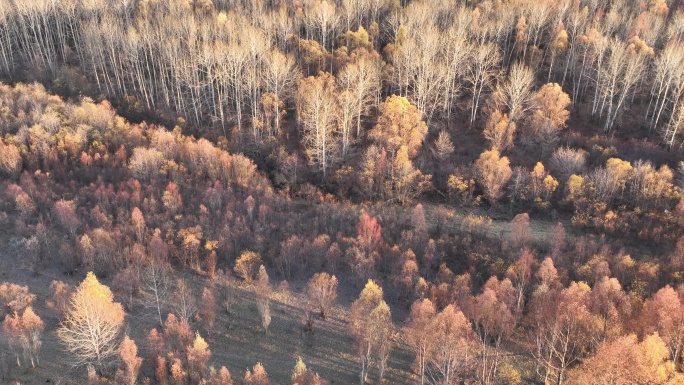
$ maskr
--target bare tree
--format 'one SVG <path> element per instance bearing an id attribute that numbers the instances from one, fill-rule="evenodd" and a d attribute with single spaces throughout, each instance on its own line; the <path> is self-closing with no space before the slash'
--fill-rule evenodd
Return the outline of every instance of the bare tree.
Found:
<path id="1" fill-rule="evenodd" d="M 340 144 L 336 114 L 337 114 L 337 105 L 335 96 L 336 90 L 334 77 L 327 73 L 323 73 L 316 77 L 310 77 L 300 80 L 296 99 L 298 119 L 302 130 L 303 141 L 310 163 L 316 166 L 325 175 L 328 169 L 338 158 Z"/>
<path id="2" fill-rule="evenodd" d="M 675 116 L 678 102 L 684 86 L 684 43 L 680 43 L 671 41 L 665 47 L 654 61 L 654 79 L 652 84 L 651 95 L 647 117 L 651 130 L 657 128 L 665 113 L 670 112 Z"/>
<path id="3" fill-rule="evenodd" d="M 179 319 L 181 323 L 190 323 L 194 318 L 197 312 L 197 304 L 196 297 L 191 288 L 184 279 L 178 279 L 176 282 L 175 289 L 171 296 L 171 305 L 172 309 Z"/>
<path id="4" fill-rule="evenodd" d="M 161 261 L 153 259 L 149 265 L 143 268 L 141 274 L 143 299 L 147 307 L 154 310 L 155 315 L 160 327 L 164 325 L 162 315 L 164 312 L 169 291 L 169 267 Z"/>
<path id="5" fill-rule="evenodd" d="M 351 130 L 354 125 L 356 129 L 355 136 L 358 139 L 361 133 L 361 128 L 362 116 L 367 114 L 370 106 L 376 100 L 380 85 L 379 68 L 378 64 L 380 59 L 377 53 L 368 53 L 364 50 L 359 50 L 356 57 L 355 61 L 348 63 L 340 72 L 337 80 L 342 92 L 340 105 L 342 111 L 348 111 L 349 117 L 341 116 L 342 146 L 342 152 L 345 156 L 351 143 Z"/>
<path id="6" fill-rule="evenodd" d="M 550 165 L 555 174 L 561 178 L 561 180 L 565 180 L 574 174 L 578 175 L 585 170 L 586 164 L 587 152 L 583 150 L 566 147 L 562 147 L 555 150 L 550 161 Z"/>
<path id="7" fill-rule="evenodd" d="M 292 90 L 299 79 L 300 75 L 300 71 L 297 67 L 294 58 L 290 55 L 284 54 L 276 49 L 272 49 L 265 57 L 265 67 L 263 72 L 265 87 L 265 91 L 271 93 L 276 96 L 276 101 L 272 106 L 274 123 L 271 125 L 272 129 L 271 135 L 276 135 L 280 129 L 280 123 L 283 111 L 280 103 L 289 100 L 293 95 Z"/>
<path id="8" fill-rule="evenodd" d="M 503 100 L 502 101 L 508 109 L 508 115 L 513 122 L 518 122 L 530 108 L 530 100 L 532 96 L 532 87 L 534 83 L 534 72 L 527 66 L 519 62 L 515 62 L 512 66 L 507 78 L 497 86 L 497 92 Z"/>
<path id="9" fill-rule="evenodd" d="M 486 90 L 492 87 L 494 80 L 498 77 L 499 73 L 500 54 L 498 49 L 494 44 L 488 43 L 481 45 L 473 46 L 469 49 L 467 63 L 465 79 L 470 86 L 471 99 L 470 108 L 470 119 L 469 121 L 471 125 L 475 122 L 480 104 Z"/>
<path id="10" fill-rule="evenodd" d="M 340 26 L 340 15 L 336 10 L 336 6 L 334 2 L 329 2 L 326 0 L 317 0 L 312 2 L 306 13 L 307 26 L 313 30 L 322 46 L 327 50 L 329 47 L 330 36 L 335 35 Z"/>
<path id="11" fill-rule="evenodd" d="M 608 56 L 607 69 L 600 85 L 602 98 L 600 112 L 606 111 L 606 120 L 604 126 L 604 132 L 608 133 L 612 132 L 613 127 L 618 116 L 630 93 L 639 82 L 645 70 L 646 58 L 653 55 L 653 49 L 647 45 L 636 36 L 632 41 L 626 44 L 616 39 L 610 44 L 610 55 Z"/>
<path id="12" fill-rule="evenodd" d="M 438 135 L 438 137 L 434 140 L 432 150 L 436 157 L 441 161 L 447 160 L 450 155 L 454 153 L 455 149 L 453 142 L 451 141 L 449 133 L 445 130 L 441 130 Z"/>

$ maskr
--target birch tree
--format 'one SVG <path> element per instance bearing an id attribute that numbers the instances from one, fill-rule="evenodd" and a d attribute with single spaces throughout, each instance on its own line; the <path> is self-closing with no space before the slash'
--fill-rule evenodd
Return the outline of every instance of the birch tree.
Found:
<path id="1" fill-rule="evenodd" d="M 69 307 L 61 324 L 57 331 L 57 335 L 73 358 L 75 366 L 88 365 L 95 365 L 101 368 L 117 355 L 120 333 L 123 323 L 125 314 L 121 304 L 114 302 L 111 290 L 106 286 L 100 283 L 92 272 L 89 272 L 84 280 L 76 289 L 71 299 Z"/>
<path id="2" fill-rule="evenodd" d="M 298 121 L 302 132 L 303 143 L 310 163 L 325 175 L 329 167 L 338 159 L 340 147 L 339 129 L 337 125 L 337 109 L 335 79 L 330 73 L 322 73 L 318 76 L 305 78 L 299 81 L 296 99 Z"/>
<path id="3" fill-rule="evenodd" d="M 471 96 L 469 121 L 471 125 L 475 122 L 481 102 L 486 93 L 493 85 L 494 80 L 498 77 L 499 73 L 500 54 L 498 49 L 494 44 L 488 43 L 481 45 L 472 46 L 468 54 L 465 79 L 469 86 Z"/>

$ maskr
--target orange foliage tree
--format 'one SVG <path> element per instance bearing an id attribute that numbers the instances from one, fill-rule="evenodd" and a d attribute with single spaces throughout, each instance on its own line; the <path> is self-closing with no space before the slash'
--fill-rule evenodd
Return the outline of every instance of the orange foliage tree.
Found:
<path id="1" fill-rule="evenodd" d="M 137 347 L 134 340 L 130 339 L 127 334 L 119 347 L 119 355 L 125 367 L 125 379 L 127 384 L 131 385 L 135 385 L 142 362 L 143 359 L 137 356 Z"/>

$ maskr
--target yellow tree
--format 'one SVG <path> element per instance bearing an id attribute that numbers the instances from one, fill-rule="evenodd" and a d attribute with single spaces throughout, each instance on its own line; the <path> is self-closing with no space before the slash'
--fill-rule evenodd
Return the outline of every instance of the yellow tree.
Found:
<path id="1" fill-rule="evenodd" d="M 415 169 L 409 158 L 408 150 L 406 146 L 401 146 L 397 152 L 392 165 L 389 183 L 391 184 L 387 190 L 387 194 L 389 198 L 398 200 L 402 203 L 406 203 L 428 189 L 431 185 L 431 175 L 423 175 L 421 171 Z"/>
<path id="2" fill-rule="evenodd" d="M 235 273 L 239 276 L 244 279 L 247 284 L 252 284 L 255 275 L 258 269 L 261 264 L 261 257 L 258 253 L 248 250 L 244 251 L 236 261 L 234 268 Z"/>
<path id="3" fill-rule="evenodd" d="M 211 354 L 211 352 L 204 338 L 200 336 L 199 332 L 197 332 L 194 340 L 192 346 L 188 347 L 187 356 L 190 376 L 193 382 L 199 383 L 207 370 L 207 364 Z"/>
<path id="4" fill-rule="evenodd" d="M 359 357 L 361 361 L 360 383 L 365 384 L 370 367 L 377 359 L 379 366 L 379 374 L 381 383 L 391 343 L 390 339 L 392 330 L 392 326 L 390 309 L 383 299 L 383 289 L 372 280 L 368 280 L 367 284 L 356 301 L 352 304 L 350 325 L 352 334 L 356 339 Z"/>
<path id="5" fill-rule="evenodd" d="M 516 124 L 510 120 L 507 114 L 503 114 L 498 110 L 494 110 L 490 116 L 487 122 L 483 133 L 485 137 L 489 142 L 492 148 L 498 149 L 499 151 L 503 152 L 513 147 L 514 136 L 516 129 Z"/>
<path id="6" fill-rule="evenodd" d="M 72 297 L 64 319 L 57 332 L 57 336 L 65 345 L 67 350 L 73 357 L 75 366 L 94 364 L 101 367 L 117 354 L 118 341 L 125 315 L 123 308 L 120 304 L 113 301 L 113 294 L 109 288 L 99 282 L 93 273 L 89 272 L 84 280 L 77 288 Z"/>
<path id="7" fill-rule="evenodd" d="M 511 177 L 512 171 L 509 165 L 509 161 L 507 157 L 501 157 L 498 150 L 494 149 L 483 152 L 475 163 L 475 167 L 477 175 L 478 181 L 482 186 L 486 197 L 492 203 L 499 199 L 503 193 L 503 189 Z"/>
<path id="8" fill-rule="evenodd" d="M 393 155 L 403 146 L 406 146 L 409 158 L 414 158 L 417 154 L 427 133 L 427 125 L 422 119 L 422 112 L 416 107 L 409 102 L 407 98 L 395 95 L 387 98 L 380 106 L 380 113 L 377 124 L 369 133 L 369 138 Z"/>

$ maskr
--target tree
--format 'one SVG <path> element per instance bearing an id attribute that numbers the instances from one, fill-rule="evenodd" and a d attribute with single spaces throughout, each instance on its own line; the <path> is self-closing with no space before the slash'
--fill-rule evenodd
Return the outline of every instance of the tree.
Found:
<path id="1" fill-rule="evenodd" d="M 301 357 L 298 357 L 297 361 L 293 370 L 291 381 L 293 385 L 325 385 L 329 383 L 321 378 L 318 374 L 307 368 Z"/>
<path id="2" fill-rule="evenodd" d="M 266 57 L 266 62 L 264 74 L 266 90 L 274 96 L 274 99 L 270 106 L 273 110 L 272 117 L 273 121 L 271 134 L 276 135 L 280 130 L 281 120 L 284 113 L 282 110 L 283 101 L 286 101 L 292 97 L 292 90 L 301 75 L 294 59 L 291 55 L 286 55 L 277 49 L 273 49 Z"/>
<path id="3" fill-rule="evenodd" d="M 75 237 L 77 229 L 80 227 L 81 223 L 80 219 L 76 211 L 76 205 L 74 201 L 67 201 L 62 199 L 56 202 L 53 207 L 53 212 L 61 226 L 73 237 Z"/>
<path id="4" fill-rule="evenodd" d="M 602 276 L 592 289 L 591 293 L 589 306 L 592 313 L 599 315 L 603 326 L 599 336 L 599 340 L 614 339 L 624 333 L 626 323 L 632 318 L 632 304 L 628 295 L 623 291 L 618 279 Z"/>
<path id="5" fill-rule="evenodd" d="M 573 385 L 634 384 L 677 384 L 684 380 L 684 376 L 675 370 L 675 364 L 669 359 L 668 350 L 663 341 L 657 333 L 646 336 L 643 341 L 639 342 L 634 334 L 622 336 L 613 341 L 606 341 L 598 345 L 596 354 L 583 362 L 580 366 L 569 372 L 567 384 Z"/>
<path id="6" fill-rule="evenodd" d="M 262 264 L 261 256 L 257 253 L 252 251 L 244 251 L 236 261 L 234 268 L 235 273 L 240 277 L 248 284 L 252 284 L 255 275 L 258 271 L 259 266 Z"/>
<path id="7" fill-rule="evenodd" d="M 409 158 L 407 146 L 401 146 L 395 155 L 388 181 L 389 185 L 386 192 L 388 198 L 397 200 L 403 204 L 405 204 L 414 199 L 430 188 L 431 184 L 431 175 L 424 175 L 420 170 L 416 170 Z"/>
<path id="8" fill-rule="evenodd" d="M 436 374 L 430 377 L 442 378 L 440 383 L 447 384 L 458 383 L 466 378 L 472 368 L 477 352 L 476 336 L 469 321 L 457 306 L 450 304 L 435 316 L 432 322 L 431 328 L 434 344 L 430 360 L 432 371 Z"/>
<path id="9" fill-rule="evenodd" d="M 76 289 L 72 297 L 69 308 L 57 332 L 57 336 L 65 345 L 67 350 L 73 357 L 75 365 L 95 365 L 102 367 L 116 355 L 119 337 L 125 314 L 121 304 L 114 302 L 111 290 L 106 286 L 100 283 L 92 272 L 89 272 L 84 280 Z"/>
<path id="10" fill-rule="evenodd" d="M 471 109 L 469 121 L 471 125 L 475 122 L 480 103 L 485 92 L 499 75 L 499 70 L 498 65 L 501 61 L 498 47 L 491 43 L 487 43 L 480 45 L 474 45 L 468 50 L 468 54 L 465 79 L 470 86 L 471 100 Z"/>
<path id="11" fill-rule="evenodd" d="M 165 159 L 161 151 L 155 149 L 140 147 L 138 147 L 133 150 L 133 154 L 130 159 L 129 168 L 134 177 L 141 181 L 146 181 L 154 179 L 158 176 Z"/>
<path id="12" fill-rule="evenodd" d="M 531 266 L 534 261 L 534 257 L 531 250 L 529 248 L 525 247 L 522 251 L 517 261 L 508 268 L 506 275 L 511 281 L 516 291 L 516 301 L 515 314 L 522 314 L 526 292 L 531 278 Z"/>
<path id="13" fill-rule="evenodd" d="M 211 353 L 207 343 L 200 335 L 198 331 L 191 346 L 187 350 L 188 369 L 191 380 L 195 383 L 200 383 L 201 379 L 205 377 L 205 373 L 207 370 L 207 366 Z"/>
<path id="14" fill-rule="evenodd" d="M 375 263 L 379 258 L 381 249 L 384 245 L 381 232 L 382 228 L 375 217 L 371 217 L 365 210 L 361 215 L 357 227 L 357 235 L 355 239 L 354 247 L 352 250 L 354 259 L 352 268 L 363 278 L 371 276 L 375 268 Z"/>
<path id="15" fill-rule="evenodd" d="M 134 340 L 131 339 L 126 335 L 120 345 L 118 353 L 125 367 L 125 376 L 127 384 L 132 385 L 136 384 L 138 375 L 143 359 L 137 356 L 137 347 Z"/>
<path id="16" fill-rule="evenodd" d="M 202 292 L 200 303 L 199 315 L 201 320 L 205 323 L 208 329 L 212 329 L 216 318 L 216 300 L 214 295 L 212 291 L 209 287 L 205 287 Z"/>
<path id="17" fill-rule="evenodd" d="M 502 114 L 499 110 L 495 110 L 490 116 L 485 126 L 483 134 L 488 141 L 491 148 L 503 152 L 513 147 L 513 142 L 516 129 L 516 124 L 512 121 L 509 118 L 506 114 Z"/>
<path id="18" fill-rule="evenodd" d="M 434 318 L 436 314 L 436 309 L 432 302 L 428 299 L 422 299 L 414 302 L 411 307 L 410 315 L 407 321 L 406 330 L 407 341 L 415 353 L 414 367 L 420 378 L 421 385 L 425 384 L 429 360 L 431 358 L 435 343 L 435 331 L 433 328 Z"/>
<path id="19" fill-rule="evenodd" d="M 497 95 L 502 99 L 501 101 L 506 107 L 508 111 L 508 115 L 513 123 L 519 121 L 530 108 L 530 101 L 532 94 L 531 90 L 534 83 L 534 72 L 529 67 L 522 63 L 516 62 L 511 66 L 510 71 L 506 79 L 497 87 Z"/>
<path id="20" fill-rule="evenodd" d="M 438 160 L 442 162 L 447 160 L 450 155 L 455 152 L 455 148 L 451 140 L 448 132 L 442 129 L 433 143 L 433 147 L 432 150 Z"/>
<path id="21" fill-rule="evenodd" d="M 343 93 L 347 93 L 347 97 L 343 99 L 350 104 L 350 113 L 354 114 L 354 120 L 356 127 L 355 135 L 358 140 L 361 134 L 361 128 L 362 116 L 368 113 L 369 108 L 375 100 L 380 87 L 379 70 L 379 64 L 380 58 L 378 54 L 374 52 L 369 53 L 365 50 L 358 50 L 354 61 L 347 64 L 340 72 L 338 76 L 338 82 Z M 359 32 L 364 28 L 359 26 Z"/>
<path id="22" fill-rule="evenodd" d="M 192 289 L 183 278 L 176 281 L 175 289 L 171 296 L 171 307 L 175 314 L 177 316 L 181 323 L 189 323 L 194 319 L 197 312 L 197 301 Z"/>
<path id="23" fill-rule="evenodd" d="M 322 318 L 326 319 L 329 311 L 337 296 L 337 289 L 338 281 L 335 275 L 330 276 L 329 273 L 316 273 L 309 281 L 307 291 L 309 299 L 319 310 Z"/>
<path id="24" fill-rule="evenodd" d="M 30 307 L 35 299 L 35 295 L 30 293 L 28 290 L 28 286 L 21 286 L 11 283 L 5 282 L 0 285 L 0 318 L 4 317 L 7 314 L 18 313 L 22 313 L 26 308 Z"/>
<path id="25" fill-rule="evenodd" d="M 22 165 L 22 160 L 21 155 L 18 148 L 12 144 L 5 144 L 1 138 L 0 140 L 0 173 L 4 174 L 8 176 L 13 177 L 18 175 L 21 169 Z"/>
<path id="26" fill-rule="evenodd" d="M 364 384 L 367 379 L 369 369 L 373 363 L 378 362 L 381 382 L 391 343 L 392 322 L 389 308 L 383 299 L 383 290 L 372 280 L 368 280 L 358 299 L 352 304 L 350 330 L 355 339 L 361 364 L 360 383 Z"/>
<path id="27" fill-rule="evenodd" d="M 662 131 L 663 141 L 670 149 L 676 149 L 684 146 L 684 103 L 680 103 L 677 107 L 669 122 Z"/>
<path id="28" fill-rule="evenodd" d="M 263 265 L 260 265 L 258 275 L 257 273 L 256 296 L 256 302 L 258 311 L 261 319 L 262 327 L 267 331 L 271 322 L 270 301 L 272 290 L 268 275 Z"/>
<path id="29" fill-rule="evenodd" d="M 541 146 L 544 153 L 555 147 L 558 140 L 559 133 L 565 126 L 570 114 L 567 109 L 571 103 L 569 95 L 562 91 L 561 86 L 556 83 L 547 83 L 534 95 L 531 101 L 534 111 L 528 120 L 532 135 Z"/>
<path id="30" fill-rule="evenodd" d="M 453 69 L 448 67 L 448 60 L 453 58 L 457 61 L 456 65 L 464 59 L 453 55 L 458 52 L 465 56 L 463 45 L 461 36 L 452 36 L 457 41 L 447 46 L 447 42 L 451 36 L 445 38 L 444 31 L 437 26 L 426 22 L 420 29 L 419 33 L 403 25 L 397 28 L 395 43 L 392 47 L 392 61 L 394 66 L 393 71 L 397 74 L 394 80 L 402 95 L 410 94 L 411 100 L 415 102 L 418 109 L 424 113 L 429 123 L 439 103 L 442 102 L 442 107 L 449 108 L 440 97 L 445 94 L 449 85 L 449 91 L 454 92 L 453 81 L 447 77 L 457 75 Z M 449 49 L 448 58 L 445 54 L 445 49 Z"/>
<path id="31" fill-rule="evenodd" d="M 514 250 L 523 248 L 530 244 L 532 240 L 532 235 L 529 214 L 527 213 L 519 213 L 511 221 L 509 227 L 509 241 L 511 246 Z"/>
<path id="32" fill-rule="evenodd" d="M 387 151 L 394 157 L 396 153 L 402 146 L 406 146 L 407 153 L 409 158 L 413 158 L 417 155 L 428 130 L 426 123 L 422 119 L 422 113 L 418 108 L 411 104 L 407 98 L 394 95 L 387 98 L 379 107 L 380 113 L 377 123 L 373 129 L 368 134 L 369 138 Z"/>
<path id="33" fill-rule="evenodd" d="M 145 233 L 146 229 L 144 216 L 138 207 L 134 207 L 131 213 L 131 219 L 132 223 L 138 242 L 144 242 Z"/>
<path id="34" fill-rule="evenodd" d="M 61 281 L 53 280 L 51 283 L 50 288 L 52 292 L 52 300 L 46 301 L 46 306 L 56 312 L 59 319 L 62 319 L 69 307 L 69 303 L 73 292 L 73 288 L 68 284 Z"/>
<path id="35" fill-rule="evenodd" d="M 638 84 L 645 71 L 647 58 L 654 55 L 654 50 L 638 37 L 634 36 L 626 43 L 615 37 L 611 42 L 605 73 L 598 85 L 601 97 L 600 113 L 607 112 L 604 128 L 604 133 L 611 133 L 616 120 L 620 113 L 629 95 Z"/>
<path id="36" fill-rule="evenodd" d="M 162 261 L 154 257 L 148 265 L 143 268 L 142 275 L 142 285 L 143 299 L 145 304 L 148 308 L 153 309 L 159 326 L 163 326 L 162 312 L 166 305 L 166 301 L 169 290 L 169 267 Z"/>
<path id="37" fill-rule="evenodd" d="M 336 90 L 335 79 L 330 73 L 322 73 L 316 77 L 312 76 L 299 81 L 296 98 L 297 112 L 297 119 L 301 128 L 303 143 L 309 158 L 309 162 L 325 174 L 330 165 L 336 162 L 338 158 L 340 139 L 338 133 Z"/>
<path id="38" fill-rule="evenodd" d="M 247 369 L 244 379 L 244 385 L 270 385 L 271 383 L 269 379 L 268 375 L 261 363 L 257 363 L 251 370 Z"/>
<path id="39" fill-rule="evenodd" d="M 170 368 L 171 378 L 175 385 L 184 385 L 187 380 L 187 372 L 184 370 L 182 361 L 178 358 L 174 358 Z"/>
<path id="40" fill-rule="evenodd" d="M 535 327 L 531 336 L 536 346 L 534 356 L 538 363 L 538 372 L 545 381 L 553 381 L 559 385 L 565 381 L 567 369 L 575 362 L 585 355 L 595 334 L 596 317 L 588 309 L 590 290 L 586 284 L 573 282 L 569 287 L 561 290 L 540 286 L 534 293 L 531 301 L 529 317 Z"/>
<path id="41" fill-rule="evenodd" d="M 641 315 L 645 333 L 650 333 L 657 332 L 661 337 L 665 343 L 669 351 L 670 359 L 676 362 L 680 359 L 684 344 L 684 306 L 678 293 L 669 285 L 661 289 L 651 298 L 645 302 Z"/>
<path id="42" fill-rule="evenodd" d="M 512 171 L 509 165 L 509 161 L 507 157 L 501 157 L 498 150 L 494 149 L 483 152 L 475 163 L 475 168 L 477 173 L 478 181 L 483 187 L 485 195 L 492 205 L 502 196 L 504 187 L 512 175 Z"/>
<path id="43" fill-rule="evenodd" d="M 328 42 L 330 39 L 330 35 L 334 35 L 340 24 L 340 15 L 336 10 L 336 6 L 334 2 L 329 2 L 325 0 L 313 3 L 306 14 L 306 27 L 314 31 L 324 49 L 328 49 Z"/>
<path id="44" fill-rule="evenodd" d="M 217 372 L 213 373 L 209 381 L 209 385 L 234 385 L 229 371 L 225 366 L 222 366 Z"/>
<path id="45" fill-rule="evenodd" d="M 2 324 L 2 332 L 7 336 L 10 343 L 10 347 L 14 349 L 17 360 L 17 365 L 20 366 L 19 354 L 20 348 L 23 352 L 25 357 L 29 359 L 32 367 L 35 367 L 39 362 L 39 354 L 42 344 L 41 339 L 41 335 L 44 328 L 44 323 L 33 311 L 30 306 L 24 310 L 22 315 L 18 316 L 16 312 L 11 315 L 7 315 Z"/>
<path id="46" fill-rule="evenodd" d="M 469 318 L 472 322 L 480 342 L 479 366 L 477 372 L 478 378 L 485 384 L 491 384 L 494 380 L 499 362 L 502 342 L 511 332 L 515 322 L 512 312 L 515 302 L 515 291 L 509 279 L 499 281 L 494 275 L 486 283 L 481 293 L 470 300 L 467 307 Z"/>

